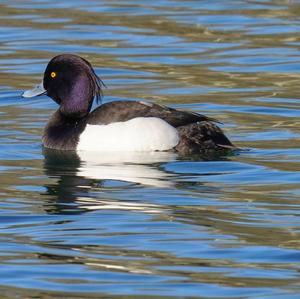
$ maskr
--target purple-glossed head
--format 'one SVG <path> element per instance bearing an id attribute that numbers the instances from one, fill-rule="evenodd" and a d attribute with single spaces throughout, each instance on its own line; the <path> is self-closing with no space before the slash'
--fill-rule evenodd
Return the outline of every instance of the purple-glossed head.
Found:
<path id="1" fill-rule="evenodd" d="M 94 98 L 96 97 L 97 103 L 101 98 L 101 88 L 103 83 L 95 73 L 89 62 L 79 56 L 71 54 L 63 54 L 55 57 L 49 62 L 44 73 L 43 82 L 34 89 L 23 93 L 22 97 L 32 97 L 46 93 L 50 97 L 58 104 L 60 105 L 59 111 L 67 117 L 74 118 L 81 118 L 85 116 L 90 112 Z"/>

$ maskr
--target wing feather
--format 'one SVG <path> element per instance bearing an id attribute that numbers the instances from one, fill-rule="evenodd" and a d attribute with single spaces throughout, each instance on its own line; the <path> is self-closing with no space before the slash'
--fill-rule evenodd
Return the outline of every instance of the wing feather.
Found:
<path id="1" fill-rule="evenodd" d="M 88 124 L 109 124 L 115 122 L 120 122 L 127 121 L 134 118 L 139 117 L 156 117 L 162 119 L 174 127 L 184 126 L 189 124 L 203 121 L 218 122 L 217 120 L 213 119 L 201 114 L 191 112 L 183 111 L 152 103 L 131 101 L 117 101 L 103 104 L 94 110 L 89 116 L 88 120 Z"/>

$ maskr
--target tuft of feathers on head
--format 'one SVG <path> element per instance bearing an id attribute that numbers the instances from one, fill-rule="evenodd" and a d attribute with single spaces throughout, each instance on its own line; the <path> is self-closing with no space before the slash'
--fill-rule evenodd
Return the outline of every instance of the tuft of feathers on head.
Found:
<path id="1" fill-rule="evenodd" d="M 92 89 L 94 92 L 93 96 L 96 98 L 96 102 L 97 104 L 101 103 L 103 95 L 103 87 L 107 87 L 106 86 L 104 83 L 98 76 L 95 72 L 91 64 L 85 59 L 81 57 L 80 57 L 89 67 L 90 68 L 90 72 L 88 72 L 88 74 L 90 81 L 92 85 Z"/>

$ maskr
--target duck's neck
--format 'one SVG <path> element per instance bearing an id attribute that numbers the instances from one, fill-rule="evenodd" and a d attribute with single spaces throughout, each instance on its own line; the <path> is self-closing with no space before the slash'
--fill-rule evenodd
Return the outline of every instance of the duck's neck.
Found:
<path id="1" fill-rule="evenodd" d="M 80 134 L 82 133 L 86 126 L 86 118 L 77 119 L 73 118 L 69 118 L 65 116 L 58 110 L 52 115 L 44 130 L 43 140 L 43 144 L 46 148 L 50 148 L 60 150 L 75 150 L 78 143 Z"/>

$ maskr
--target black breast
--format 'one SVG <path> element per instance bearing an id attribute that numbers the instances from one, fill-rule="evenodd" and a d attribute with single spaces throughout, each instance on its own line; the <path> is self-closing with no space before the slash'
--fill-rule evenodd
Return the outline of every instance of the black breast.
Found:
<path id="1" fill-rule="evenodd" d="M 80 134 L 83 132 L 86 126 L 86 119 L 84 118 L 79 120 L 77 119 L 71 119 L 64 116 L 57 110 L 52 116 L 45 128 L 43 138 L 43 145 L 47 148 L 55 149 L 60 150 L 75 150 L 78 143 Z"/>

